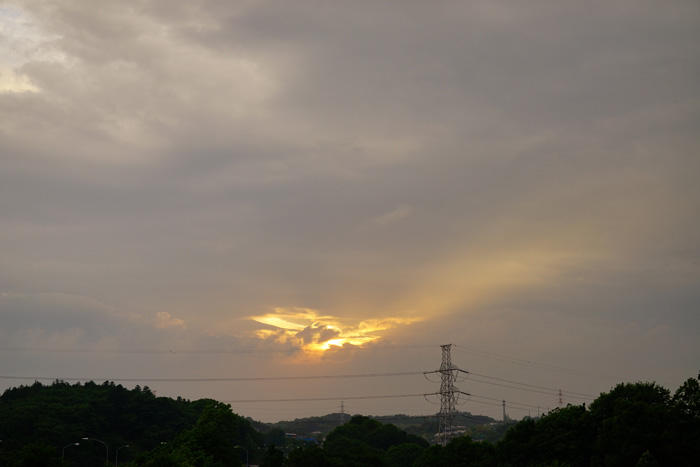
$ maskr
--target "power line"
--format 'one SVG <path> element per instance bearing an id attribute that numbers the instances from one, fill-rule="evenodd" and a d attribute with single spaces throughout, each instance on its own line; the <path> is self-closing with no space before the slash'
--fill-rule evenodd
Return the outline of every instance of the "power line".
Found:
<path id="1" fill-rule="evenodd" d="M 397 394 L 389 395 L 349 396 L 305 398 L 254 399 L 230 400 L 220 401 L 226 403 L 271 403 L 300 402 L 325 401 L 351 400 L 379 399 L 421 397 L 443 395 L 439 392 L 432 393 Z M 344 378 L 386 376 L 411 375 L 423 374 L 423 372 L 406 372 L 401 373 L 362 374 L 352 375 L 330 375 L 287 377 L 245 378 L 228 378 L 209 379 L 205 378 L 179 379 L 122 379 L 113 381 L 145 382 L 154 381 L 224 381 L 228 380 L 237 381 L 295 379 Z M 458 393 L 468 396 L 468 400 L 475 399 L 484 399 L 477 402 L 495 406 L 501 406 L 502 400 L 490 397 L 464 393 Z M 0 379 L 27 379 L 42 380 L 77 381 L 77 378 L 66 378 L 62 379 L 37 377 L 0 376 Z M 508 401 L 507 406 L 520 410 L 540 409 L 541 406 Z M 455 409 L 454 414 L 459 414 Z"/>
<path id="2" fill-rule="evenodd" d="M 463 349 L 457 351 L 482 357 L 503 361 L 508 363 L 534 367 L 545 370 L 565 373 L 582 376 L 586 376 L 605 379 L 617 380 L 617 377 L 590 372 L 567 368 L 544 364 L 518 358 L 479 350 L 454 344 L 457 349 Z"/>
<path id="3" fill-rule="evenodd" d="M 518 381 L 507 380 L 484 375 L 471 372 L 468 372 L 469 374 L 485 378 L 524 386 L 541 389 L 555 391 L 560 391 L 556 389 L 517 382 Z M 568 395 L 576 395 L 583 396 L 587 398 L 593 398 L 597 397 L 588 394 L 578 393 L 570 391 L 562 391 Z M 473 381 L 477 381 L 489 384 L 496 384 L 494 383 L 488 383 L 488 382 L 471 379 L 469 380 Z M 519 387 L 514 389 L 520 389 Z M 512 387 L 510 386 L 504 386 L 507 387 Z"/>
<path id="4" fill-rule="evenodd" d="M 104 381 L 143 383 L 194 382 L 249 382 L 338 379 L 409 376 L 440 372 L 446 386 L 440 393 L 372 396 L 358 396 L 311 398 L 298 398 L 225 401 L 230 403 L 327 401 L 413 397 L 433 395 L 440 395 L 443 399 L 463 394 L 454 386 L 457 371 L 468 374 L 471 381 L 518 390 L 545 394 L 549 396 L 559 396 L 558 389 L 524 383 L 461 370 L 450 362 L 449 349 L 441 370 L 425 372 L 418 371 L 328 375 L 308 375 L 260 377 L 198 378 L 108 378 Z M 78 352 L 159 354 L 231 354 L 285 352 L 303 350 L 294 348 L 280 349 L 189 349 L 181 350 L 137 349 L 101 349 L 0 347 L 0 351 Z M 525 360 L 473 349 L 457 345 L 452 345 L 466 353 L 474 353 L 479 356 L 525 365 L 531 365 L 546 369 L 589 376 L 606 377 L 602 375 L 535 363 Z M 103 378 L 78 378 L 74 377 L 60 378 L 37 376 L 0 375 L 0 379 L 20 380 L 79 381 L 95 381 Z M 390 346 L 363 348 L 357 350 L 390 350 L 414 348 L 435 348 L 435 345 L 409 345 L 407 346 Z M 580 399 L 594 399 L 596 396 L 570 391 L 563 391 L 569 398 Z M 504 401 L 498 399 L 464 393 L 472 398 L 500 402 Z M 444 408 L 445 416 L 454 413 L 450 398 Z M 537 406 L 510 402 L 509 406 L 516 408 L 525 407 L 541 409 Z M 482 404 L 499 405 L 501 404 L 481 401 Z M 476 379 L 470 376 L 484 378 L 492 381 Z"/>
<path id="5" fill-rule="evenodd" d="M 488 401 L 495 401 L 498 403 L 487 402 L 483 401 L 479 401 L 480 403 L 492 405 L 497 406 L 501 406 L 503 401 L 502 399 L 498 399 L 485 396 L 481 396 L 473 394 L 469 397 L 477 399 L 484 399 Z M 513 406 L 525 407 L 531 409 L 540 408 L 534 405 L 507 401 L 507 406 L 517 408 Z"/>
<path id="6" fill-rule="evenodd" d="M 401 398 L 410 397 L 424 397 L 432 395 L 440 395 L 440 392 L 432 393 L 389 395 L 367 396 L 347 396 L 316 398 L 297 398 L 269 399 L 225 400 L 220 402 L 231 403 L 249 403 L 262 402 L 266 403 L 273 402 L 293 402 L 316 401 L 356 400 L 361 399 Z M 490 397 L 463 393 L 470 399 L 486 399 L 477 402 L 484 404 L 498 406 L 502 406 L 502 399 L 498 399 Z M 520 410 L 539 409 L 543 407 L 530 404 L 506 401 L 508 407 L 516 408 Z M 431 416 L 439 419 L 439 414 Z M 455 415 L 460 414 L 456 410 Z M 485 402 L 488 401 L 495 401 L 498 403 L 492 402 Z"/>
<path id="7" fill-rule="evenodd" d="M 488 384 L 519 390 L 550 395 L 555 396 L 559 396 L 559 390 L 554 390 L 554 393 L 535 389 L 519 388 L 519 387 L 479 380 L 471 378 L 470 381 L 478 382 Z M 586 399 L 590 400 L 595 399 L 595 397 L 586 395 L 585 397 L 570 395 L 576 393 L 566 393 L 568 397 L 578 399 Z"/>
<path id="8" fill-rule="evenodd" d="M 253 348 L 243 349 L 146 349 L 140 348 L 132 349 L 128 348 L 118 349 L 83 348 L 35 347 L 0 347 L 0 351 L 21 352 L 81 353 L 120 354 L 229 354 L 233 355 L 260 354 L 288 354 L 305 351 L 300 347 L 290 347 L 278 349 L 257 349 Z M 533 367 L 545 370 L 598 378 L 617 380 L 617 377 L 591 372 L 545 364 L 459 345 L 451 344 L 460 352 L 514 364 Z M 377 350 L 382 351 L 390 350 L 423 349 L 439 347 L 435 345 L 416 344 L 412 345 L 352 347 L 355 351 Z"/>
<path id="9" fill-rule="evenodd" d="M 341 374 L 337 375 L 286 376 L 272 377 L 242 377 L 220 378 L 105 378 L 78 378 L 74 377 L 62 378 L 31 376 L 0 375 L 0 379 L 27 380 L 74 381 L 91 381 L 100 380 L 119 382 L 226 382 L 243 382 L 266 381 L 295 380 L 334 379 L 385 377 L 422 375 L 425 372 L 394 372 L 392 373 Z"/>
<path id="10" fill-rule="evenodd" d="M 242 354 L 288 354 L 305 351 L 300 347 L 290 347 L 278 349 L 257 349 L 253 348 L 243 349 L 135 349 L 124 348 L 120 349 L 78 348 L 41 347 L 0 347 L 0 351 L 21 352 L 81 353 L 122 354 Z M 519 358 L 454 344 L 451 344 L 460 352 L 509 363 L 533 367 L 549 371 L 554 371 L 583 376 L 615 380 L 620 378 L 608 375 L 539 363 Z M 352 347 L 355 351 L 377 350 L 381 351 L 386 350 L 425 349 L 439 347 L 435 345 L 421 344 L 412 345 Z"/>
<path id="11" fill-rule="evenodd" d="M 516 384 L 530 388 L 542 389 L 548 391 L 555 391 L 553 392 L 547 392 L 534 389 L 530 389 L 513 386 L 470 378 L 467 380 L 471 381 L 494 385 L 518 390 L 539 393 L 558 396 L 560 390 L 546 387 L 533 385 L 525 383 L 521 383 L 516 381 L 502 379 L 479 374 L 463 370 L 459 370 L 464 373 L 490 379 Z M 597 396 L 569 391 L 562 390 L 565 394 L 571 398 L 582 399 L 595 399 Z M 424 373 L 425 375 L 433 373 L 439 373 L 439 371 L 430 371 Z"/>
<path id="12" fill-rule="evenodd" d="M 133 382 L 139 383 L 156 382 L 250 382 L 270 381 L 303 380 L 342 379 L 384 377 L 408 376 L 423 375 L 441 372 L 439 370 L 426 372 L 395 372 L 328 375 L 306 375 L 267 377 L 235 377 L 213 378 L 101 378 L 67 377 L 62 378 L 42 376 L 30 376 L 0 375 L 0 379 L 47 381 L 70 381 L 74 382 L 85 381 L 96 381 Z M 517 382 L 485 375 L 458 370 L 458 371 L 480 377 L 519 385 L 527 387 L 519 387 L 471 378 L 468 380 L 483 383 L 524 391 L 553 395 L 558 395 L 557 389 Z M 596 396 L 564 390 L 563 392 L 569 397 L 577 399 L 595 399 Z"/>
<path id="13" fill-rule="evenodd" d="M 380 395 L 368 396 L 345 396 L 331 397 L 309 398 L 296 398 L 274 399 L 256 399 L 234 400 L 225 400 L 220 402 L 229 403 L 248 403 L 263 402 L 267 403 L 272 402 L 293 402 L 316 401 L 356 400 L 365 399 L 407 398 L 408 397 L 424 397 L 424 393 L 419 393 L 417 394 Z"/>

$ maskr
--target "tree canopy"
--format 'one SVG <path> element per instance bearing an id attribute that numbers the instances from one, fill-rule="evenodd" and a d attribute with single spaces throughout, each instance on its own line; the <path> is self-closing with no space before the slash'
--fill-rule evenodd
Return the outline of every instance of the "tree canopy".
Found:
<path id="1" fill-rule="evenodd" d="M 0 465 L 14 467 L 73 465 L 77 466 L 114 465 L 117 447 L 126 448 L 119 455 L 119 464 L 126 466 L 169 467 L 213 467 L 242 465 L 245 459 L 265 467 L 468 467 L 536 467 L 697 466 L 700 458 L 700 378 L 687 379 L 674 393 L 654 383 L 643 382 L 619 384 L 588 405 L 572 405 L 554 410 L 539 419 L 527 418 L 515 424 L 496 443 L 475 440 L 467 436 L 456 437 L 445 446 L 432 445 L 424 438 L 366 416 L 356 416 L 332 430 L 321 445 L 314 440 L 292 443 L 279 428 L 264 430 L 264 424 L 246 419 L 232 412 L 229 405 L 207 399 L 196 401 L 158 397 L 147 387 L 130 389 L 108 382 L 70 385 L 60 380 L 48 386 L 37 383 L 7 390 L 0 397 Z"/>

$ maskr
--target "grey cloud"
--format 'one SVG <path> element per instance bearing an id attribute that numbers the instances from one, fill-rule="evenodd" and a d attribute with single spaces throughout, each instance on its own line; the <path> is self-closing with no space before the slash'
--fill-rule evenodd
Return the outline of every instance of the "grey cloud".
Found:
<path id="1" fill-rule="evenodd" d="M 88 348 L 92 346 L 105 347 L 113 347 L 115 342 L 121 342 L 123 348 L 151 348 L 167 341 L 171 336 L 166 332 L 159 332 L 159 326 L 165 318 L 172 319 L 174 324 L 180 319 L 171 316 L 166 312 L 159 312 L 164 316 L 131 313 L 127 310 L 119 310 L 89 297 L 60 293 L 28 293 L 4 292 L 0 298 L 0 331 L 4 336 L 5 345 L 60 349 L 71 348 Z"/>
<path id="2" fill-rule="evenodd" d="M 0 324 L 7 333 L 14 333 L 27 328 L 35 328 L 63 332 L 69 329 L 87 329 L 86 336 L 94 342 L 105 334 L 110 333 L 114 322 L 111 316 L 114 310 L 99 302 L 90 298 L 59 293 L 21 294 L 5 292 L 0 299 Z"/>
<path id="3" fill-rule="evenodd" d="M 87 1 L 21 2 L 48 41 L 19 68 L 42 92 L 0 94 L 0 244 L 3 250 L 0 290 L 18 295 L 3 304 L 3 329 L 27 329 L 39 321 L 47 332 L 74 329 L 110 344 L 148 345 L 141 329 L 160 311 L 185 321 L 186 331 L 158 330 L 157 345 L 273 349 L 274 339 L 256 340 L 241 319 L 279 306 L 313 308 L 344 319 L 414 313 L 440 302 L 421 326 L 386 332 L 395 341 L 441 341 L 450 335 L 519 354 L 552 352 L 581 323 L 571 354 L 584 363 L 585 342 L 597 336 L 627 338 L 636 345 L 644 340 L 622 330 L 634 328 L 658 343 L 691 342 L 697 333 L 698 226 L 698 75 L 698 6 L 689 2 L 623 4 L 448 2 L 438 7 L 421 3 L 205 2 L 181 4 L 157 0 L 98 7 Z M 332 338 L 331 331 L 307 327 L 299 337 L 314 340 Z"/>
<path id="4" fill-rule="evenodd" d="M 480 112 L 486 117 L 491 109 L 499 117 L 522 118 L 525 111 L 530 122 L 546 117 L 549 124 L 560 125 L 562 113 L 579 121 L 583 110 L 588 117 L 604 115 L 647 102 L 659 92 L 668 93 L 668 75 L 664 71 L 670 63 L 676 64 L 672 79 L 686 77 L 696 69 L 690 66 L 689 56 L 680 56 L 675 44 L 689 39 L 680 35 L 670 39 L 667 32 L 669 23 L 687 27 L 692 21 L 694 10 L 648 14 L 650 7 L 593 9 L 583 5 L 539 3 L 526 8 L 514 5 L 501 9 L 482 6 L 449 6 L 428 11 L 404 4 L 402 9 L 376 7 L 370 16 L 355 4 L 315 9 L 313 15 L 295 5 L 273 7 L 263 4 L 216 30 L 216 43 L 230 44 L 249 39 L 269 42 L 273 37 L 279 47 L 299 53 L 304 65 L 302 74 L 292 82 L 298 103 L 338 122 L 360 126 L 365 131 L 372 131 L 367 124 L 383 116 L 382 129 L 401 128 L 401 122 L 416 122 L 411 115 L 445 124 L 447 119 Z M 582 20 L 572 23 L 573 16 Z"/>
<path id="5" fill-rule="evenodd" d="M 295 336 L 302 340 L 304 344 L 317 343 L 323 343 L 336 337 L 340 334 L 338 330 L 333 329 L 326 326 L 319 326 L 315 325 L 313 326 L 308 326 L 301 331 L 297 332 Z"/>

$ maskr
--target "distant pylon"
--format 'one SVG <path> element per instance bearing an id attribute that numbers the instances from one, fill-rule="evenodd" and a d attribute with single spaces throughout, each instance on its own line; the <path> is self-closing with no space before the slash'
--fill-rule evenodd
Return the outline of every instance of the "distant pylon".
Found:
<path id="1" fill-rule="evenodd" d="M 451 344 L 441 345 L 442 351 L 442 361 L 440 369 L 438 371 L 441 375 L 441 381 L 440 392 L 441 404 L 440 411 L 438 415 L 439 422 L 438 441 L 444 447 L 454 434 L 454 421 L 456 414 L 456 405 L 458 394 L 467 394 L 460 391 L 454 384 L 456 380 L 458 372 L 463 371 L 451 363 Z"/>
<path id="2" fill-rule="evenodd" d="M 558 404 L 559 402 L 559 407 L 561 407 L 563 403 L 562 392 L 560 388 L 559 393 L 559 397 Z"/>

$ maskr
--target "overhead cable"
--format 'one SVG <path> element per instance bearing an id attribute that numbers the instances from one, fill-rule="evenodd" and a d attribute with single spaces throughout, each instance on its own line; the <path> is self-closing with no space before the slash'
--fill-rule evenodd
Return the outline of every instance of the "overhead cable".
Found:
<path id="1" fill-rule="evenodd" d="M 418 394 L 409 394 L 387 395 L 359 396 L 346 396 L 330 397 L 308 398 L 297 398 L 275 399 L 255 399 L 233 400 L 225 400 L 220 402 L 229 403 L 244 403 L 267 402 L 265 403 L 274 402 L 292 402 L 315 401 L 351 400 L 370 399 L 400 398 L 413 397 L 424 397 L 423 392 Z"/>
<path id="2" fill-rule="evenodd" d="M 607 379 L 617 380 L 617 377 L 590 372 L 544 364 L 522 359 L 489 352 L 453 344 L 458 350 L 456 351 L 506 362 L 513 364 L 528 366 L 548 371 L 560 372 L 565 373 L 582 376 L 586 376 Z"/>
<path id="3" fill-rule="evenodd" d="M 261 377 L 241 377 L 219 378 L 78 378 L 74 377 L 60 378 L 36 376 L 26 376 L 0 375 L 0 379 L 56 381 L 94 381 L 135 382 L 242 382 L 292 380 L 336 379 L 363 378 L 405 376 L 420 375 L 424 372 L 395 372 L 393 373 L 377 373 L 355 374 L 325 375 L 295 376 Z"/>

